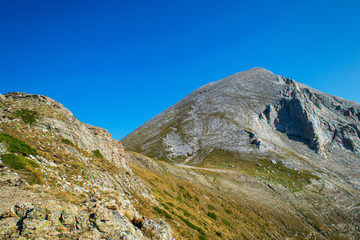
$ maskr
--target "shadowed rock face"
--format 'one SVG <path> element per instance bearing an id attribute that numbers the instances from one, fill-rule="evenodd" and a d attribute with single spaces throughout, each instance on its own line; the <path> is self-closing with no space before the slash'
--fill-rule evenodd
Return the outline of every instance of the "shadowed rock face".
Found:
<path id="1" fill-rule="evenodd" d="M 352 154 L 359 155 L 360 137 L 359 128 L 360 104 L 323 93 L 287 78 L 272 73 L 262 68 L 255 68 L 244 72 L 237 73 L 219 81 L 210 83 L 194 91 L 184 99 L 149 121 L 124 138 L 123 143 L 126 149 L 132 150 L 146 154 L 152 157 L 174 161 L 178 159 L 187 159 L 189 163 L 200 163 L 204 157 L 214 149 L 221 149 L 240 153 L 244 152 L 256 154 L 268 152 L 282 155 L 291 152 L 304 157 L 315 159 L 320 159 L 331 156 L 332 152 L 337 152 L 341 155 Z"/>

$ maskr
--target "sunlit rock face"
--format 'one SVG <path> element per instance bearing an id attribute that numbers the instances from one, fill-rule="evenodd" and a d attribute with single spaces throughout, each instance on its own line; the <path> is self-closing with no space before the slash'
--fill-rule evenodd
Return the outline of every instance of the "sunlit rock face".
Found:
<path id="1" fill-rule="evenodd" d="M 222 149 L 235 152 L 245 152 L 257 154 L 265 152 L 273 152 L 281 155 L 289 152 L 293 152 L 308 158 L 324 159 L 334 153 L 359 155 L 360 137 L 360 104 L 323 93 L 287 78 L 275 74 L 262 68 L 255 68 L 244 72 L 237 73 L 219 81 L 210 83 L 196 90 L 182 100 L 143 125 L 123 139 L 125 148 L 143 153 L 155 158 L 177 161 L 177 159 L 188 159 L 190 163 L 200 163 L 206 154 L 215 149 Z"/>

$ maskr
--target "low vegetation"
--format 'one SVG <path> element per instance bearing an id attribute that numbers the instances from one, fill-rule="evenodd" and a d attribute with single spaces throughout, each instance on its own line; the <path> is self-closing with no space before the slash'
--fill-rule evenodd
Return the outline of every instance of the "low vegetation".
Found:
<path id="1" fill-rule="evenodd" d="M 93 155 L 97 158 L 103 159 L 104 158 L 100 151 L 101 150 L 95 149 L 97 150 L 92 151 Z"/>
<path id="2" fill-rule="evenodd" d="M 268 221 L 261 216 L 257 215 L 255 210 L 256 206 L 244 206 L 226 197 L 204 189 L 185 180 L 181 180 L 161 170 L 157 173 L 141 167 L 132 165 L 132 169 L 134 173 L 148 184 L 152 191 L 154 197 L 160 205 L 152 206 L 143 201 L 139 201 L 136 207 L 141 214 L 153 218 L 166 218 L 173 229 L 174 233 L 176 239 L 246 239 L 238 232 L 244 232 L 244 236 L 250 239 L 268 239 L 267 232 L 273 231 L 273 226 L 268 224 Z M 131 153 L 141 161 L 147 157 L 135 153 Z M 159 165 L 168 165 L 159 161 Z M 247 234 L 250 230 L 253 236 Z M 145 162 L 144 166 L 148 166 Z"/>
<path id="3" fill-rule="evenodd" d="M 13 170 L 17 170 L 20 173 L 24 175 L 27 180 L 30 184 L 35 184 L 33 183 L 39 184 L 43 182 L 43 174 L 42 174 L 40 169 L 40 165 L 34 161 L 21 156 L 20 156 L 13 154 L 6 154 L 1 156 L 1 159 L 2 163 L 8 167 Z"/>
<path id="4" fill-rule="evenodd" d="M 39 168 L 39 164 L 35 162 L 34 161 L 21 156 L 19 156 L 12 154 L 4 154 L 6 155 L 2 155 L 1 158 L 2 162 L 10 168 L 16 170 L 24 170 L 30 168 Z"/>
<path id="5" fill-rule="evenodd" d="M 7 134 L 1 133 L 0 134 L 0 142 L 4 142 L 7 145 L 8 149 L 9 152 L 23 154 L 21 155 L 27 156 L 32 155 L 36 155 L 36 150 L 32 147 L 24 142 L 14 137 Z"/>
<path id="6" fill-rule="evenodd" d="M 75 146 L 75 144 L 68 139 L 61 139 L 61 142 L 70 146 Z"/>
<path id="7" fill-rule="evenodd" d="M 25 108 L 21 109 L 16 112 L 16 116 L 20 117 L 24 122 L 24 123 L 32 125 L 30 124 L 32 124 L 38 119 L 39 115 L 40 114 L 36 111 L 34 110 L 24 109 Z"/>
<path id="8" fill-rule="evenodd" d="M 305 185 L 311 183 L 311 179 L 319 180 L 319 177 L 306 170 L 297 170 L 286 167 L 285 165 L 278 161 L 270 161 L 274 156 L 253 156 L 249 154 L 242 154 L 216 149 L 211 152 L 205 159 L 202 164 L 203 167 L 231 169 L 244 172 L 245 173 L 270 183 L 279 185 L 293 192 L 301 191 Z"/>

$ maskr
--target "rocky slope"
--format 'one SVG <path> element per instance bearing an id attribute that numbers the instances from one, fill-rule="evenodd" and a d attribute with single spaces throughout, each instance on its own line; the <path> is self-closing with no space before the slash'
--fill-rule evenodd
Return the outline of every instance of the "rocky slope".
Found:
<path id="1" fill-rule="evenodd" d="M 153 206 L 158 206 L 157 202 L 151 195 L 149 188 L 137 177 L 133 173 L 125 157 L 125 153 L 121 143 L 111 138 L 110 133 L 104 129 L 82 123 L 58 102 L 44 96 L 21 93 L 11 93 L 1 96 L 0 105 L 0 239 L 62 239 L 66 238 L 75 239 L 173 239 L 171 227 L 161 219 L 151 219 L 140 214 L 134 206 L 138 203 L 138 199 L 144 199 Z"/>
<path id="2" fill-rule="evenodd" d="M 255 68 L 206 85 L 196 90 L 184 99 L 149 121 L 123 139 L 124 149 L 141 153 L 153 158 L 179 165 L 172 167 L 166 164 L 167 171 L 178 172 L 178 168 L 185 168 L 189 171 L 201 172 L 208 176 L 209 171 L 216 169 L 218 183 L 207 187 L 218 193 L 227 188 L 227 193 L 241 204 L 246 204 L 240 199 L 244 197 L 254 202 L 249 208 L 255 209 L 255 205 L 262 209 L 271 209 L 278 215 L 283 215 L 278 206 L 284 206 L 283 210 L 290 216 L 303 216 L 297 220 L 300 225 L 312 224 L 312 230 L 320 234 L 317 238 L 332 239 L 343 235 L 351 239 L 357 239 L 359 230 L 360 170 L 360 104 L 323 93 L 287 78 L 272 73 L 262 68 Z M 192 176 L 173 174 L 203 187 L 206 183 L 194 180 Z M 266 188 L 272 189 L 277 196 L 268 195 Z M 314 222 L 321 223 L 322 227 L 315 226 Z M 229 179 L 229 172 L 236 177 Z M 220 172 L 225 168 L 228 172 Z M 162 169 L 158 166 L 153 169 Z"/>

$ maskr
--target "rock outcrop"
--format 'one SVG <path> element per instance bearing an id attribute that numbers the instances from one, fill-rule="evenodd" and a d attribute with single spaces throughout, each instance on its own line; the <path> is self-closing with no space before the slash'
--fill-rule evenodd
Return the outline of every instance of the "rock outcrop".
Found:
<path id="1" fill-rule="evenodd" d="M 2 194 L 0 204 L 0 239 L 34 238 L 42 239 L 173 239 L 171 227 L 161 219 L 154 219 L 141 215 L 134 205 L 138 205 L 139 198 L 155 206 L 159 205 L 156 200 L 152 198 L 150 189 L 137 177 L 133 173 L 125 157 L 125 152 L 121 142 L 112 139 L 110 134 L 107 130 L 80 122 L 61 104 L 45 96 L 22 93 L 11 93 L 1 96 L 0 109 L 0 190 Z M 134 221 L 143 223 L 135 225 Z"/>

